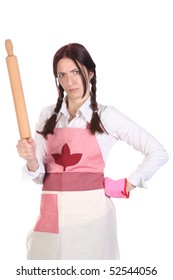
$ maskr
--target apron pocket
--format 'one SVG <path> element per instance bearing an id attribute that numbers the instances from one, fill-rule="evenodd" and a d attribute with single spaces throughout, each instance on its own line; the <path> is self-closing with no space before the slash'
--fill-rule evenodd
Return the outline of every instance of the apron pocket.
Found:
<path id="1" fill-rule="evenodd" d="M 58 222 L 58 198 L 57 194 L 43 194 L 42 193 L 41 198 L 40 214 L 38 218 L 38 219 L 34 228 L 34 231 L 40 232 L 59 233 Z"/>

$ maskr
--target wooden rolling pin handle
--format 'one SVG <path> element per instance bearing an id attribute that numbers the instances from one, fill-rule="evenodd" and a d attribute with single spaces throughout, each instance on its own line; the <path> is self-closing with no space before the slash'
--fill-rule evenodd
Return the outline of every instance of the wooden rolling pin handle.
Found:
<path id="1" fill-rule="evenodd" d="M 8 39 L 5 41 L 5 45 L 7 52 L 8 56 L 13 56 L 13 47 L 12 43 L 10 39 Z"/>
<path id="2" fill-rule="evenodd" d="M 8 55 L 6 59 L 9 76 L 11 87 L 16 114 L 18 125 L 20 135 L 21 139 L 27 139 L 32 136 L 31 135 L 29 123 L 26 106 L 23 91 L 22 85 L 19 68 L 18 65 L 17 57 L 13 54 L 13 46 L 11 40 L 8 39 L 5 41 L 5 45 Z"/>

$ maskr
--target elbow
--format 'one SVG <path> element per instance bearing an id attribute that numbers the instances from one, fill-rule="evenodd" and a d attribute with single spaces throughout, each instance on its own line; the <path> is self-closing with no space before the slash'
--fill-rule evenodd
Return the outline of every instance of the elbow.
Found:
<path id="1" fill-rule="evenodd" d="M 164 150 L 164 155 L 162 152 L 161 160 L 163 165 L 167 163 L 169 159 L 169 156 L 167 152 L 165 151 Z"/>
<path id="2" fill-rule="evenodd" d="M 169 158 L 168 154 L 166 152 L 164 159 L 164 163 L 168 162 Z"/>

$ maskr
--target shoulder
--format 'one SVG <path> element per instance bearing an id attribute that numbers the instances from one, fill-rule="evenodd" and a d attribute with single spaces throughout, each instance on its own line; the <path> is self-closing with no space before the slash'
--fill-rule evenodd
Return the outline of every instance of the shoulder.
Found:
<path id="1" fill-rule="evenodd" d="M 130 119 L 130 118 L 113 106 L 111 105 L 99 105 L 99 115 L 102 123 L 105 128 L 110 134 L 114 134 L 121 130 L 125 128 L 127 130 L 134 125 L 134 121 Z"/>
<path id="2" fill-rule="evenodd" d="M 48 118 L 53 114 L 55 106 L 55 104 L 53 104 L 48 106 L 47 106 L 42 109 L 40 113 L 40 116 L 45 118 L 49 117 Z"/>
<path id="3" fill-rule="evenodd" d="M 46 107 L 43 108 L 40 113 L 38 118 L 37 125 L 36 123 L 37 130 L 42 129 L 44 125 L 47 120 L 48 119 L 50 118 L 54 111 L 55 105 L 56 104 L 51 104 L 53 105 L 50 105 Z"/>
<path id="4" fill-rule="evenodd" d="M 98 105 L 99 109 L 99 114 L 101 119 L 104 120 L 104 119 L 107 120 L 111 119 L 120 118 L 126 117 L 123 113 L 118 110 L 118 109 L 111 105 L 104 105 L 100 104 Z"/>

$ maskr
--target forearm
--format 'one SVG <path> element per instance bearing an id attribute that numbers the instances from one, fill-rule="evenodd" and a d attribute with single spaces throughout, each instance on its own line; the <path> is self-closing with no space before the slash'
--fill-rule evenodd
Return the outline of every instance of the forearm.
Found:
<path id="1" fill-rule="evenodd" d="M 36 171 L 38 168 L 39 167 L 37 158 L 36 158 L 32 160 L 26 160 L 26 164 L 29 171 L 33 172 L 37 172 Z"/>

